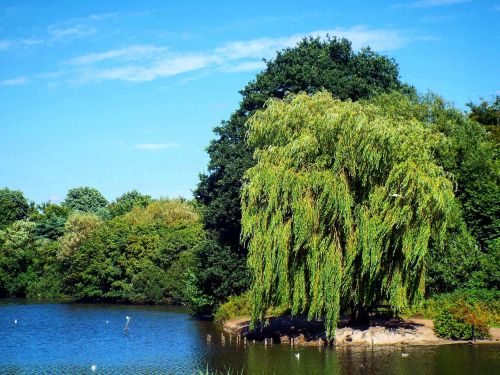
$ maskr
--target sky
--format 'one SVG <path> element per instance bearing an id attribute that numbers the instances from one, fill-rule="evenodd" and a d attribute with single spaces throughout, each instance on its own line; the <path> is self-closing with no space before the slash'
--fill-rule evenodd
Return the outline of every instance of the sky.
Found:
<path id="1" fill-rule="evenodd" d="M 395 59 L 399 66 L 402 81 L 412 84 L 421 92 L 434 91 L 465 111 L 467 102 L 500 95 L 500 1 L 460 0 L 329 1 L 173 1 L 6 1 L 0 0 L 0 187 L 22 190 L 27 198 L 38 203 L 63 200 L 69 188 L 86 185 L 97 188 L 110 201 L 133 188 L 156 197 L 191 197 L 200 173 L 205 171 L 209 159 L 205 149 L 214 136 L 212 129 L 236 109 L 241 98 L 239 92 L 264 66 L 262 58 L 272 59 L 276 50 L 294 46 L 306 34 L 323 37 L 327 34 L 348 38 L 356 50 L 369 45 L 376 51 Z"/>

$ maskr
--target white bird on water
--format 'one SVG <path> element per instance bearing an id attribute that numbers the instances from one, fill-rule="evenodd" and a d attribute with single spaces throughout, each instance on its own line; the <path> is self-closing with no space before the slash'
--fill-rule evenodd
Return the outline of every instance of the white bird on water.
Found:
<path id="1" fill-rule="evenodd" d="M 94 364 L 92 364 L 91 368 L 92 372 L 95 372 L 97 370 L 97 366 Z"/>
<path id="2" fill-rule="evenodd" d="M 408 357 L 409 355 L 409 353 L 401 353 L 402 357 Z"/>
<path id="3" fill-rule="evenodd" d="M 14 324 L 18 324 L 16 323 L 18 322 L 16 318 L 14 321 Z"/>
<path id="4" fill-rule="evenodd" d="M 300 353 L 295 353 L 295 357 L 298 359 L 300 359 Z"/>

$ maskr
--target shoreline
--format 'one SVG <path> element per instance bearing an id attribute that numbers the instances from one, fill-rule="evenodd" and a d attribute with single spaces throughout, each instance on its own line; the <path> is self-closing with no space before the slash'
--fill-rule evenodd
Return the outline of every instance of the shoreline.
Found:
<path id="1" fill-rule="evenodd" d="M 491 338 L 473 341 L 461 340 L 451 340 L 440 338 L 434 333 L 432 320 L 424 319 L 371 319 L 369 325 L 363 326 L 349 326 L 347 320 L 341 321 L 335 335 L 335 340 L 326 341 L 324 327 L 321 321 L 308 321 L 303 317 L 296 317 L 292 318 L 287 317 L 269 317 L 267 325 L 258 325 L 254 331 L 249 330 L 249 317 L 242 317 L 229 320 L 223 323 L 223 330 L 228 333 L 243 336 L 250 340 L 262 341 L 266 344 L 284 344 L 298 346 L 314 346 L 318 347 L 332 345 L 341 347 L 354 346 L 426 346 L 460 344 L 500 344 L 500 328 L 490 328 Z"/>

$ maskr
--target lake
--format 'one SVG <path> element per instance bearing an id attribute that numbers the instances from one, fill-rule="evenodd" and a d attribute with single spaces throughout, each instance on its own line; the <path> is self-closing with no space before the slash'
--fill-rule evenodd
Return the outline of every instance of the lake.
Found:
<path id="1" fill-rule="evenodd" d="M 227 338 L 225 346 L 221 342 L 221 332 L 216 324 L 191 318 L 181 307 L 92 304 L 36 303 L 28 300 L 0 300 L 0 374 L 193 374 L 198 369 L 224 370 L 231 369 L 234 373 L 269 374 L 470 374 L 476 375 L 497 373 L 500 366 L 500 347 L 493 345 L 451 345 L 431 347 L 406 347 L 407 357 L 401 356 L 401 348 L 346 348 L 342 349 L 320 348 L 293 348 L 287 345 L 275 345 L 267 347 L 261 343 L 237 344 L 233 336 L 231 344 Z M 131 316 L 128 335 L 123 334 L 127 316 Z M 212 342 L 207 344 L 207 334 L 212 335 Z M 93 364 L 97 367 L 95 373 L 90 369 Z"/>

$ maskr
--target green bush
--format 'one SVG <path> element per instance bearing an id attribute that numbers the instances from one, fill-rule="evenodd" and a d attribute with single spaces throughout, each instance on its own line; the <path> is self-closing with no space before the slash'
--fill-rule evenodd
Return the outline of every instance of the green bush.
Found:
<path id="1" fill-rule="evenodd" d="M 250 298 L 250 292 L 248 291 L 238 296 L 232 296 L 228 298 L 228 301 L 220 306 L 215 313 L 214 317 L 215 321 L 220 322 L 224 322 L 233 318 L 245 316 L 249 316 L 251 311 Z"/>
<path id="2" fill-rule="evenodd" d="M 421 304 L 413 306 L 403 311 L 403 315 L 407 317 L 416 317 L 428 319 L 434 319 L 446 311 L 452 308 L 462 301 L 474 306 L 479 304 L 484 311 L 488 316 L 488 321 L 493 325 L 500 325 L 500 291 L 496 290 L 478 289 L 461 289 L 453 292 L 436 295 L 426 300 Z"/>
<path id="3" fill-rule="evenodd" d="M 229 297 L 227 302 L 221 305 L 216 311 L 214 315 L 215 321 L 220 322 L 224 322 L 228 320 L 233 319 L 240 317 L 249 317 L 251 314 L 251 300 L 250 291 L 247 291 L 242 294 L 238 296 L 233 296 Z M 289 308 L 286 306 L 273 306 L 266 310 L 266 316 L 279 316 L 289 312 Z"/>
<path id="4" fill-rule="evenodd" d="M 481 339 L 489 336 L 488 324 L 490 324 L 491 315 L 488 311 L 485 305 L 479 302 L 471 303 L 464 300 L 460 300 L 453 306 L 445 309 L 434 319 L 434 330 L 438 336 L 449 339 L 468 340 L 475 338 Z"/>

